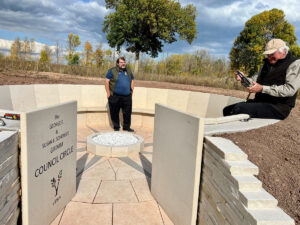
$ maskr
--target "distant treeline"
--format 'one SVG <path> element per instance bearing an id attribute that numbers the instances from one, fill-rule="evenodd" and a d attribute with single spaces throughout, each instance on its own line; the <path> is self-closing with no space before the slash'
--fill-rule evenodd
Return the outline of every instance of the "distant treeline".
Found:
<path id="1" fill-rule="evenodd" d="M 199 51 L 196 56 L 187 54 L 181 55 L 172 55 L 160 60 L 155 60 L 145 57 L 141 57 L 140 61 L 139 72 L 134 73 L 135 79 L 139 80 L 160 81 L 177 83 L 195 85 L 218 87 L 230 89 L 241 89 L 241 86 L 233 79 L 229 75 L 229 69 L 226 60 L 215 59 L 206 52 L 204 51 Z M 99 67 L 95 65 L 71 65 L 59 64 L 47 62 L 43 62 L 39 60 L 33 60 L 17 59 L 13 60 L 9 57 L 0 57 L 0 70 L 14 70 L 40 72 L 50 72 L 83 76 L 104 78 L 107 72 L 107 70 L 115 65 L 115 59 L 111 58 L 104 64 Z M 132 68 L 133 62 L 129 56 L 128 63 Z"/>

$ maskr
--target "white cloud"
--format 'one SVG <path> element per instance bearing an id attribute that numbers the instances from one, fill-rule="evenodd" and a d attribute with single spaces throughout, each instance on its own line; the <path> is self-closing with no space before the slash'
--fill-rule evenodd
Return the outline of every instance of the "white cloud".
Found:
<path id="1" fill-rule="evenodd" d="M 6 51 L 10 51 L 11 47 L 11 45 L 12 45 L 14 41 L 7 40 L 3 39 L 0 39 L 0 50 Z M 38 54 L 42 51 L 41 50 L 45 47 L 45 44 L 39 42 L 35 42 L 35 45 L 33 53 Z M 54 52 L 55 48 L 55 46 L 49 46 L 52 51 Z M 22 40 L 21 42 L 23 42 Z"/>
<path id="2" fill-rule="evenodd" d="M 32 36 L 46 39 L 54 41 L 58 39 L 61 40 L 66 40 L 67 34 L 71 32 L 80 36 L 82 43 L 88 40 L 93 43 L 98 43 L 100 40 L 105 41 L 101 30 L 104 17 L 108 12 L 105 6 L 95 1 L 88 2 L 72 1 L 66 0 L 60 1 L 56 0 L 52 1 L 42 0 L 23 0 L 19 1 L 15 0 L 9 0 L 5 1 L 0 1 L 0 30 L 19 32 L 24 32 L 32 34 Z"/>
<path id="3" fill-rule="evenodd" d="M 298 10 L 300 7 L 300 2 L 295 0 L 282 0 L 278 1 L 264 0 L 256 0 L 250 1 L 240 0 L 238 1 L 234 1 L 224 5 L 224 1 L 219 1 L 219 5 L 214 4 L 212 5 L 208 5 L 204 2 L 200 1 L 197 5 L 198 13 L 198 21 L 201 23 L 206 23 L 211 24 L 216 26 L 237 27 L 244 26 L 245 22 L 255 15 L 260 13 L 265 10 L 270 10 L 273 8 L 277 8 L 283 10 L 289 22 L 299 21 L 300 17 L 300 11 Z"/>

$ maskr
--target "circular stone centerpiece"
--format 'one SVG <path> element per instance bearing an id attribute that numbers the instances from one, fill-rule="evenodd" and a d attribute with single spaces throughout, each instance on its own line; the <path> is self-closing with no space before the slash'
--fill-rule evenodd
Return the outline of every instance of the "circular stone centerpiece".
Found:
<path id="1" fill-rule="evenodd" d="M 113 157 L 126 157 L 129 153 L 136 152 L 140 152 L 144 147 L 144 141 L 142 137 L 138 135 L 126 132 L 104 132 L 102 133 L 95 133 L 87 137 L 87 151 L 100 156 Z"/>

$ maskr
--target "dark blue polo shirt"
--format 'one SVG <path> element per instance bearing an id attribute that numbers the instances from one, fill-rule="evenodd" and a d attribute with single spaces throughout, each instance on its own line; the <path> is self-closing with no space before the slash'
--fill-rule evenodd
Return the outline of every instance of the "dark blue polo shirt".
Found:
<path id="1" fill-rule="evenodd" d="M 120 95 L 125 95 L 125 96 L 130 94 L 131 92 L 130 88 L 131 86 L 130 80 L 126 71 L 119 71 L 118 77 L 113 78 L 116 79 L 117 79 L 114 91 L 115 94 Z M 111 78 L 112 80 L 113 75 L 111 71 L 111 69 L 109 69 L 106 75 L 106 78 L 110 80 Z M 131 80 L 134 80 L 134 77 L 132 73 L 131 74 Z"/>

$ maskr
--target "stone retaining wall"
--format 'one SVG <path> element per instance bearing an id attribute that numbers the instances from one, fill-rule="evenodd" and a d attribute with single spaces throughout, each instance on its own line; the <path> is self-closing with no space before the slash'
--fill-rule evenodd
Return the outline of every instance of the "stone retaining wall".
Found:
<path id="1" fill-rule="evenodd" d="M 0 224 L 11 225 L 16 225 L 20 211 L 18 206 L 20 201 L 20 194 L 19 196 L 20 187 L 18 161 L 18 132 L 14 131 L 0 131 Z"/>
<path id="2" fill-rule="evenodd" d="M 248 161 L 245 153 L 229 140 L 222 138 L 208 136 L 204 138 L 203 163 L 200 193 L 200 200 L 198 214 L 198 225 L 261 225 L 294 225 L 294 220 L 287 215 L 284 211 L 277 206 L 277 200 L 262 188 L 262 183 L 253 175 L 258 175 L 258 167 Z"/>
<path id="3" fill-rule="evenodd" d="M 0 86 L 0 93 L 1 97 L 0 108 L 0 113 L 9 110 L 18 113 L 55 105 L 70 101 L 76 100 L 78 104 L 78 108 L 77 123 L 79 127 L 84 126 L 96 125 L 103 126 L 111 126 L 110 117 L 108 113 L 108 108 L 106 94 L 104 85 L 79 85 L 57 84 L 50 85 L 48 84 L 35 84 L 33 85 L 16 85 Z M 132 127 L 147 127 L 153 129 L 154 117 L 154 111 L 155 103 L 166 105 L 173 108 L 205 119 L 205 124 L 217 124 L 230 122 L 248 118 L 248 115 L 236 115 L 224 118 L 222 114 L 222 109 L 226 106 L 243 100 L 235 97 L 227 96 L 198 92 L 179 90 L 139 87 L 135 87 L 133 97 L 133 109 Z"/>
<path id="4" fill-rule="evenodd" d="M 57 84 L 50 85 L 48 84 L 35 84 L 33 85 L 16 85 L 0 86 L 0 93 L 2 100 L 0 104 L 0 109 L 12 110 L 21 112 L 54 105 L 70 101 L 76 100 L 78 104 L 78 111 L 87 112 L 103 112 L 107 111 L 107 98 L 104 85 L 79 85 Z M 222 109 L 227 105 L 242 101 L 244 100 L 229 96 L 220 95 L 198 92 L 178 90 L 153 88 L 135 87 L 133 95 L 133 111 L 146 114 L 154 114 L 155 103 L 163 104 L 182 111 L 205 118 L 213 118 L 222 117 Z"/>

